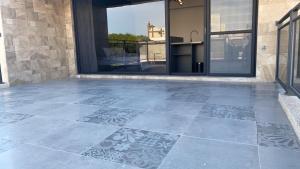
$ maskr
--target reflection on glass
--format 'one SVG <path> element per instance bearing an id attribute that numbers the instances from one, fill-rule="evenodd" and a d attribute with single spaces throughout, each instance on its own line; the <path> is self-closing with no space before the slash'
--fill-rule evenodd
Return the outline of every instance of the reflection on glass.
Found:
<path id="1" fill-rule="evenodd" d="M 293 85 L 300 93 L 300 21 L 299 19 L 296 23 L 296 34 L 295 45 L 295 49 L 294 66 L 294 78 Z"/>
<path id="2" fill-rule="evenodd" d="M 243 74 L 247 74 L 251 73 L 251 34 L 247 33 L 243 34 L 235 34 L 219 35 L 215 35 L 211 36 L 211 48 L 210 55 L 211 53 L 210 64 L 210 73 L 222 73 Z"/>
<path id="3" fill-rule="evenodd" d="M 288 81 L 287 76 L 288 53 L 289 37 L 289 25 L 287 25 L 287 26 L 281 29 L 280 32 L 279 52 L 279 63 L 278 76 L 281 81 L 286 84 L 287 84 Z"/>
<path id="4" fill-rule="evenodd" d="M 95 40 L 97 45 L 97 41 L 103 41 L 102 43 L 98 42 L 97 51 L 98 63 L 99 71 L 120 72 L 138 72 L 161 73 L 165 73 L 166 71 L 165 22 L 164 12 L 165 14 L 164 1 L 150 0 L 135 4 L 131 2 L 127 4 L 123 1 L 118 4 L 115 2 L 111 4 L 109 2 L 102 4 L 102 8 L 106 8 L 106 22 L 107 27 L 106 34 L 103 34 L 103 31 L 98 33 L 98 35 L 105 36 L 105 38 L 100 38 Z"/>
<path id="5" fill-rule="evenodd" d="M 211 3 L 211 32 L 236 31 L 234 30 L 248 30 L 252 28 L 252 12 L 253 0 L 212 0 Z"/>

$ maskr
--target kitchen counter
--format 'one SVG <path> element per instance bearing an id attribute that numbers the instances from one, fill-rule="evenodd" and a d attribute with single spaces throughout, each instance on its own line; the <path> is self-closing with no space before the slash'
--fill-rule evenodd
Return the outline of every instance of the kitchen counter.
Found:
<path id="1" fill-rule="evenodd" d="M 197 41 L 195 42 L 179 42 L 171 43 L 171 45 L 201 45 L 205 42 L 201 41 Z"/>

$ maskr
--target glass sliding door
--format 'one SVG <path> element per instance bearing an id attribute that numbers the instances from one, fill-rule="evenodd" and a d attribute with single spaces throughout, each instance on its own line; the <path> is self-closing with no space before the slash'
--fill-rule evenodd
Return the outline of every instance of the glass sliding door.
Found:
<path id="1" fill-rule="evenodd" d="M 300 17 L 298 20 L 297 18 L 296 24 L 295 43 L 294 61 L 294 65 L 293 82 L 293 86 L 299 93 L 300 91 Z"/>
<path id="2" fill-rule="evenodd" d="M 170 66 L 172 74 L 204 74 L 206 69 L 205 46 L 205 4 L 206 6 L 205 0 L 185 0 L 181 1 L 173 0 L 168 0 L 169 24 L 169 31 L 170 35 L 169 39 L 170 45 L 170 60 L 171 66 Z"/>
<path id="3" fill-rule="evenodd" d="M 126 1 L 119 1 L 113 0 L 96 4 L 101 8 L 105 10 L 104 14 L 104 18 L 93 22 L 99 27 L 95 27 L 95 38 L 97 54 L 98 70 L 100 72 L 131 73 L 166 73 L 166 47 L 165 42 L 166 38 L 165 31 L 165 2 L 162 0 L 127 1 Z M 94 15 L 98 15 L 101 13 L 94 10 Z M 103 26 L 106 29 L 103 31 Z"/>
<path id="4" fill-rule="evenodd" d="M 210 2 L 210 29 L 208 38 L 210 42 L 209 53 L 209 74 L 232 75 L 240 75 L 249 76 L 254 74 L 254 56 L 255 54 L 253 50 L 254 25 L 253 21 L 256 19 L 253 11 L 255 11 L 254 0 L 214 0 Z"/>

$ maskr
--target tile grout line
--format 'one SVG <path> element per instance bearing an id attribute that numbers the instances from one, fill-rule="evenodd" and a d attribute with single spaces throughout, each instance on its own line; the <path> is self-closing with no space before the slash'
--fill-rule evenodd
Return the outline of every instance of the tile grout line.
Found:
<path id="1" fill-rule="evenodd" d="M 258 145 L 253 144 L 241 143 L 232 141 L 228 141 L 219 139 L 203 138 L 194 136 L 182 135 L 180 135 L 187 138 L 191 138 L 201 140 L 213 141 L 223 143 L 227 143 L 241 145 L 248 146 L 257 147 Z"/>
<path id="2" fill-rule="evenodd" d="M 259 141 L 259 136 L 258 125 L 258 121 L 254 122 L 256 123 L 257 139 L 257 146 L 258 144 L 257 148 L 257 152 L 258 158 L 259 168 L 262 169 L 261 162 L 260 150 Z"/>

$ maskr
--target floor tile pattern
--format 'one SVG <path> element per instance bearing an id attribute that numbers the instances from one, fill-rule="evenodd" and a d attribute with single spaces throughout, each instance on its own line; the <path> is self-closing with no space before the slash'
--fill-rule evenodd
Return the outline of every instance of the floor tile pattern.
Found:
<path id="1" fill-rule="evenodd" d="M 92 157 L 126 164 L 148 169 L 156 169 L 173 146 L 177 140 L 179 136 L 175 136 L 167 134 L 164 134 L 140 130 L 126 128 L 122 128 L 99 144 L 87 151 L 83 155 Z"/>
<path id="2" fill-rule="evenodd" d="M 121 100 L 121 98 L 109 96 L 105 96 L 103 95 L 101 96 L 97 96 L 86 99 L 79 102 L 79 104 L 95 105 L 100 105 L 105 106 L 112 105 Z"/>
<path id="3" fill-rule="evenodd" d="M 259 145 L 267 147 L 275 147 L 292 149 L 296 150 L 300 150 L 300 144 L 298 139 L 296 135 L 292 129 L 289 125 L 276 124 L 268 123 L 262 123 L 258 124 L 258 139 Z"/>
<path id="4" fill-rule="evenodd" d="M 22 120 L 32 117 L 33 115 L 24 114 L 18 113 L 1 113 L 0 116 L 0 126 L 8 124 L 15 123 Z"/>
<path id="5" fill-rule="evenodd" d="M 278 101 L 278 92 L 282 90 L 278 84 L 270 83 L 228 83 L 181 81 L 139 80 L 88 80 L 68 79 L 70 80 L 50 81 L 46 83 L 16 86 L 10 88 L 0 89 L 0 168 L 9 169 L 171 169 L 294 169 L 300 169 L 300 146 L 288 120 Z"/>
<path id="6" fill-rule="evenodd" d="M 255 113 L 252 107 L 233 106 L 227 105 L 222 105 L 206 104 L 206 106 L 205 104 L 200 112 L 201 115 L 204 115 L 209 117 L 226 118 L 230 119 L 247 120 L 255 121 Z"/>
<path id="7" fill-rule="evenodd" d="M 108 125 L 124 126 L 126 123 L 134 119 L 137 115 L 142 113 L 131 109 L 126 109 L 112 108 L 110 109 L 101 109 L 92 114 L 82 118 L 80 121 Z"/>

